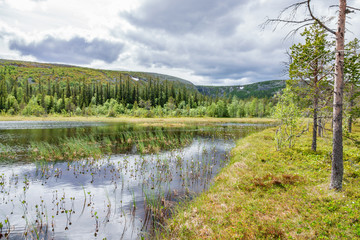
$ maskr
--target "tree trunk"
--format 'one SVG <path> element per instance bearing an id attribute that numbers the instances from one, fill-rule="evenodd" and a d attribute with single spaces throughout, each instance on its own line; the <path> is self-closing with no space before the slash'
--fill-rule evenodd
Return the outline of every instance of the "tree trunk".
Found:
<path id="1" fill-rule="evenodd" d="M 340 0 L 338 26 L 336 33 L 336 48 L 335 71 L 334 96 L 333 115 L 333 142 L 332 163 L 330 189 L 340 190 L 342 189 L 343 169 L 343 150 L 342 127 L 342 116 L 343 94 L 343 87 L 344 51 L 344 39 L 345 31 L 346 9 L 346 0 Z"/>
<path id="2" fill-rule="evenodd" d="M 350 112 L 350 115 L 348 119 L 348 132 L 351 133 L 352 131 L 352 115 Z M 353 105 L 353 100 L 351 100 L 350 103 L 350 110 L 351 108 L 352 103 Z"/>
<path id="3" fill-rule="evenodd" d="M 318 125 L 317 121 L 318 121 L 317 117 L 318 99 L 317 94 L 314 99 L 313 108 L 313 130 L 312 143 L 311 147 L 312 151 L 316 151 L 317 149 L 317 129 Z"/>
<path id="4" fill-rule="evenodd" d="M 318 127 L 317 125 L 318 129 L 318 137 L 322 137 L 323 135 L 323 127 L 321 117 L 318 116 Z"/>
<path id="5" fill-rule="evenodd" d="M 354 84 L 351 84 L 350 95 L 349 110 L 348 127 L 348 132 L 351 133 L 352 131 L 352 120 L 353 120 L 352 116 L 352 112 L 354 105 L 354 98 L 353 100 L 354 92 Z"/>

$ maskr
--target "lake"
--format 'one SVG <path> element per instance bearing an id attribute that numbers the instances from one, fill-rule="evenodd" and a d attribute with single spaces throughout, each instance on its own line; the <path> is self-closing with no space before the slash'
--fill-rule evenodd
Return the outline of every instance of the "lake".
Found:
<path id="1" fill-rule="evenodd" d="M 0 122 L 0 221 L 2 225 L 1 236 L 8 236 L 12 239 L 36 238 L 53 239 L 132 239 L 147 238 L 161 229 L 162 225 L 177 204 L 188 201 L 211 185 L 213 177 L 229 162 L 231 148 L 235 147 L 235 140 L 268 127 L 262 124 L 218 124 L 206 125 L 192 124 L 167 127 L 125 123 L 69 122 Z"/>

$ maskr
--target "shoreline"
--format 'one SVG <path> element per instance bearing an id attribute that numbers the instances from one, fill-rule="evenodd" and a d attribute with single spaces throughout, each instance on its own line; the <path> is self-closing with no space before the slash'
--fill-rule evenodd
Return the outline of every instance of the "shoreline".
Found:
<path id="1" fill-rule="evenodd" d="M 294 148 L 276 151 L 274 143 L 275 128 L 271 128 L 237 141 L 237 145 L 232 151 L 231 163 L 220 171 L 209 190 L 201 194 L 189 203 L 179 206 L 160 234 L 160 238 L 167 239 L 317 239 L 321 238 L 340 239 L 346 238 L 351 239 L 360 238 L 360 191 L 359 187 L 360 179 L 360 150 L 349 140 L 344 140 L 344 185 L 341 193 L 329 189 L 331 159 L 329 155 L 332 140 L 329 132 L 326 137 L 318 139 L 319 147 L 317 152 L 310 151 L 311 141 L 310 131 L 300 137 Z M 355 134 L 360 137 L 360 126 L 356 125 L 354 129 Z"/>
<path id="2" fill-rule="evenodd" d="M 150 118 L 141 118 L 125 116 L 116 117 L 92 116 L 88 117 L 80 116 L 67 117 L 61 116 L 48 116 L 44 117 L 28 116 L 0 116 L 0 122 L 3 121 L 79 121 L 90 122 L 88 121 L 97 122 L 114 122 L 137 123 L 265 123 L 263 124 L 272 123 L 277 123 L 277 119 L 267 118 L 223 118 L 201 117 L 172 117 Z"/>

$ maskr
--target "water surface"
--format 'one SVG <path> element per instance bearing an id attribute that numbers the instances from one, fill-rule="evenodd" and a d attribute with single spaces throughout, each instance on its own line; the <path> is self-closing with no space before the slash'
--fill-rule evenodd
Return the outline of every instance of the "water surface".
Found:
<path id="1" fill-rule="evenodd" d="M 171 214 L 172 207 L 178 202 L 193 197 L 196 193 L 207 189 L 213 177 L 229 161 L 229 151 L 235 145 L 234 140 L 243 137 L 252 132 L 259 131 L 267 127 L 266 125 L 242 124 L 227 124 L 208 126 L 191 126 L 175 128 L 157 127 L 142 127 L 137 125 L 118 123 L 35 122 L 1 122 L 0 127 L 0 139 L 18 150 L 18 161 L 0 164 L 0 220 L 4 226 L 1 234 L 10 234 L 11 239 L 35 238 L 40 237 L 47 239 L 128 239 L 138 239 L 142 236 L 149 237 L 154 230 L 158 229 L 163 220 Z M 26 154 L 31 144 L 46 142 L 57 145 L 65 138 L 84 136 L 99 140 L 106 138 L 113 142 L 112 153 L 106 157 L 95 160 L 91 158 L 77 161 L 46 162 L 47 161 L 31 162 L 25 160 L 31 155 Z M 151 142 L 166 141 L 157 145 L 156 151 L 143 154 L 139 147 L 151 148 Z M 127 147 L 116 146 L 126 143 Z M 186 144 L 181 144 L 186 139 Z"/>

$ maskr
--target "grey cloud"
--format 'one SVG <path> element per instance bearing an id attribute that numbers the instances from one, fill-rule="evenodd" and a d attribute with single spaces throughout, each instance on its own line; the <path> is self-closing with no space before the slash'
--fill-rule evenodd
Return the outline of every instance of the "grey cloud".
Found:
<path id="1" fill-rule="evenodd" d="M 195 74 L 208 77 L 212 79 L 233 79 L 250 78 L 257 81 L 266 80 L 272 79 L 279 75 L 278 73 L 282 70 L 283 66 L 279 65 L 272 65 L 272 67 L 268 68 L 270 62 L 266 61 L 256 60 L 254 56 L 253 57 L 239 54 L 237 57 L 240 58 L 239 60 L 227 58 L 223 58 L 222 61 L 220 59 L 216 59 L 208 62 L 204 61 L 202 62 L 202 66 L 196 69 L 195 70 Z"/>
<path id="2" fill-rule="evenodd" d="M 79 37 L 73 37 L 72 39 L 68 40 L 57 39 L 51 36 L 49 36 L 39 42 L 25 43 L 25 40 L 10 40 L 9 45 L 10 49 L 19 51 L 23 55 L 28 55 L 33 56 L 42 61 L 71 63 L 76 64 L 89 64 L 94 60 L 101 60 L 107 63 L 111 63 L 117 60 L 118 56 L 123 50 L 124 44 L 117 42 L 112 42 L 100 39 L 95 39 L 91 41 L 87 41 L 85 38 Z"/>
<path id="3" fill-rule="evenodd" d="M 206 54 L 199 54 L 194 50 L 185 54 L 181 52 L 175 52 L 169 53 L 165 51 L 161 52 L 155 52 L 141 51 L 135 54 L 136 58 L 140 65 L 148 67 L 183 68 L 192 70 L 194 75 L 206 77 L 214 83 L 220 82 L 224 79 L 235 79 L 248 78 L 253 81 L 259 81 L 283 78 L 281 75 L 284 66 L 280 63 L 282 59 L 278 57 L 283 54 L 269 52 L 268 54 L 263 54 L 261 55 L 259 51 L 239 52 L 225 52 L 221 49 L 214 49 Z"/>
<path id="4" fill-rule="evenodd" d="M 189 33 L 200 33 L 208 30 L 216 32 L 219 34 L 225 34 L 229 35 L 233 34 L 239 21 L 239 15 L 234 13 L 234 10 L 250 1 L 251 0 L 224 0 L 220 1 L 216 0 L 199 0 L 195 1 L 191 0 L 185 0 L 181 1 L 175 0 L 154 0 L 145 2 L 141 7 L 134 12 L 128 13 L 121 13 L 126 19 L 134 25 L 140 27 L 154 29 L 160 29 L 172 34 L 179 35 Z"/>
<path id="5" fill-rule="evenodd" d="M 213 83 L 217 83 L 231 79 L 249 79 L 249 81 L 258 81 L 283 78 L 282 74 L 284 66 L 280 63 L 285 59 L 284 51 L 289 46 L 282 41 L 283 34 L 269 34 L 270 30 L 262 32 L 259 26 L 265 19 L 266 14 L 270 11 L 271 3 L 265 4 L 257 0 L 250 1 L 230 0 L 200 0 L 196 1 L 188 0 L 179 1 L 175 0 L 153 0 L 147 1 L 137 9 L 122 15 L 135 29 L 121 33 L 117 36 L 127 40 L 138 47 L 132 53 L 133 58 L 140 66 L 155 68 L 168 68 L 189 69 L 196 76 L 202 76 Z"/>
<path id="6" fill-rule="evenodd" d="M 191 69 L 194 75 L 205 77 L 215 83 L 227 79 L 235 79 L 248 78 L 254 81 L 268 80 L 283 77 L 281 75 L 283 68 L 281 64 L 284 58 L 285 48 L 281 41 L 277 41 L 273 39 L 264 39 L 255 33 L 245 34 L 239 33 L 230 38 L 224 38 L 214 37 L 213 39 L 211 34 L 193 35 L 187 35 L 180 38 L 176 36 L 167 34 L 159 34 L 160 30 L 141 31 L 137 30 L 129 33 L 124 37 L 138 43 L 138 49 L 132 55 L 139 65 L 147 67 Z M 271 48 L 267 47 L 267 42 L 271 43 Z"/>
<path id="7" fill-rule="evenodd" d="M 160 34 L 145 34 L 140 31 L 131 31 L 126 34 L 126 38 L 130 39 L 130 40 L 140 44 L 147 48 L 148 48 L 155 51 L 165 51 L 166 49 L 167 41 L 169 40 L 162 38 L 164 37 Z"/>

